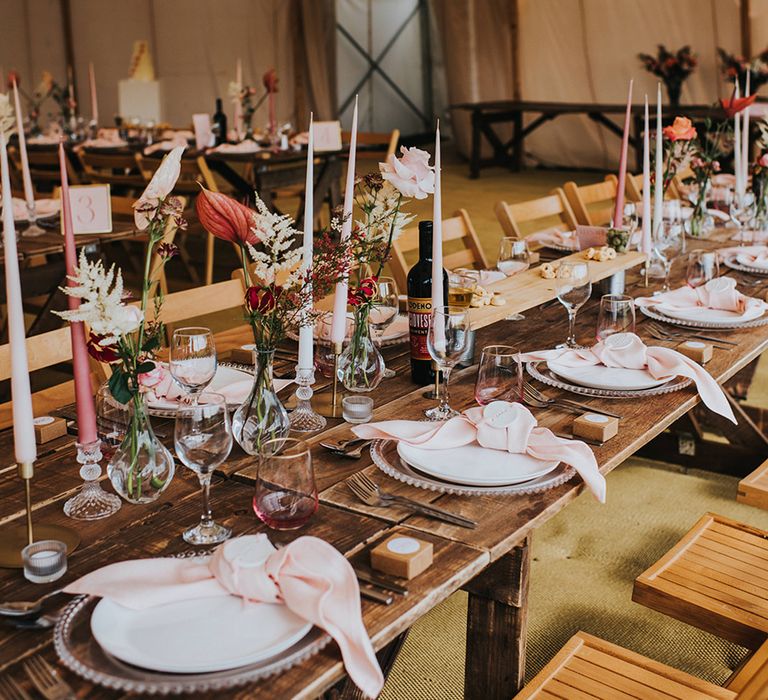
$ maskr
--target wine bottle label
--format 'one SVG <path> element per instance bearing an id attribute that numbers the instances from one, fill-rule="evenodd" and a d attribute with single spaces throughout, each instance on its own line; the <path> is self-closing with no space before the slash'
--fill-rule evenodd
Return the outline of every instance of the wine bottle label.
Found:
<path id="1" fill-rule="evenodd" d="M 410 343 L 410 357 L 417 360 L 431 360 L 427 345 L 427 340 L 432 304 L 431 298 L 422 298 L 408 297 L 408 312 Z"/>

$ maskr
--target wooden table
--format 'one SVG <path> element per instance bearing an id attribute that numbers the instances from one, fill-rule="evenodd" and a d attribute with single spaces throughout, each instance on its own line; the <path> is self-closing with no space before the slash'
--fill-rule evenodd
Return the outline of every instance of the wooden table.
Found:
<path id="1" fill-rule="evenodd" d="M 465 697 L 480 700 L 508 700 L 521 685 L 525 662 L 527 606 L 531 534 L 579 495 L 584 485 L 578 477 L 552 490 L 531 496 L 470 498 L 426 492 L 392 480 L 375 469 L 367 452 L 360 460 L 340 460 L 318 446 L 319 440 L 349 437 L 349 425 L 333 419 L 325 431 L 310 438 L 321 504 L 315 518 L 298 533 L 269 533 L 274 542 L 283 543 L 302 533 L 323 537 L 364 568 L 370 548 L 393 532 L 411 532 L 434 543 L 435 563 L 409 584 L 409 594 L 387 607 L 363 600 L 364 621 L 377 650 L 388 650 L 414 622 L 461 587 L 469 592 Z M 180 531 L 199 517 L 200 502 L 195 476 L 181 468 L 167 492 L 155 503 L 144 506 L 126 505 L 109 520 L 81 524 L 64 518 L 62 504 L 79 485 L 72 438 L 63 438 L 40 449 L 33 489 L 36 520 L 75 526 L 82 536 L 82 546 L 69 558 L 70 568 L 63 581 L 43 587 L 27 583 L 18 571 L 0 571 L 0 599 L 30 599 L 104 564 L 126 558 L 170 554 L 189 549 L 181 540 Z M 594 451 L 602 473 L 606 474 L 698 404 L 698 396 L 691 387 L 675 393 L 637 401 L 586 399 L 596 406 L 613 409 L 623 416 L 619 435 Z M 229 693 L 209 694 L 209 698 L 314 698 L 343 679 L 343 667 L 335 644 L 275 679 Z M 239 535 L 266 530 L 250 510 L 255 460 L 235 449 L 211 491 L 215 517 Z M 548 303 L 527 314 L 524 321 L 498 321 L 477 330 L 477 348 L 494 342 L 517 343 L 524 351 L 552 346 L 566 336 L 566 315 L 561 305 Z M 372 508 L 355 501 L 344 480 L 362 469 L 383 487 L 425 502 L 432 502 L 480 522 L 476 530 L 468 530 L 410 514 L 398 508 Z M 416 417 L 433 402 L 410 383 L 406 344 L 386 349 L 387 364 L 398 372 L 395 378 L 383 382 L 375 393 L 375 418 Z M 25 680 L 19 661 L 38 652 L 55 661 L 50 633 L 36 633 L 1 627 L 0 632 L 0 672 L 7 671 L 18 681 Z M 707 368 L 721 384 L 768 348 L 768 327 L 727 333 L 739 346 L 731 352 L 717 350 Z M 0 434 L 0 531 L 23 518 L 23 488 L 13 465 L 12 436 L 7 431 Z M 451 392 L 452 405 L 459 410 L 472 405 L 476 366 L 456 373 Z M 67 671 L 62 672 L 81 698 L 118 698 L 121 694 L 92 686 Z M 573 416 L 556 409 L 534 411 L 541 424 L 560 432 L 568 431 Z M 593 300 L 579 312 L 578 334 L 584 343 L 592 341 L 598 304 Z M 246 328 L 223 332 L 216 341 L 221 353 L 249 339 Z M 637 272 L 629 272 L 630 290 L 640 296 L 653 290 L 641 288 Z M 638 333 L 648 341 L 643 316 L 638 317 Z M 546 387 L 546 393 L 556 396 L 559 392 Z"/>
<path id="2" fill-rule="evenodd" d="M 543 125 L 562 115 L 583 114 L 621 138 L 624 129 L 607 115 L 623 115 L 626 110 L 626 104 L 607 104 L 502 100 L 450 105 L 451 109 L 471 112 L 472 140 L 470 159 L 470 178 L 478 178 L 481 167 L 492 166 L 507 167 L 514 171 L 522 170 L 525 138 Z M 709 116 L 715 116 L 715 110 L 709 105 L 686 105 L 676 108 L 665 105 L 662 110 L 665 121 L 682 113 L 693 119 L 703 119 Z M 635 151 L 637 170 L 642 169 L 642 124 L 643 106 L 638 104 L 632 108 L 634 126 L 630 142 Z M 504 142 L 494 129 L 497 124 L 512 124 L 512 137 Z M 493 157 L 483 159 L 481 153 L 483 136 L 493 149 Z M 523 120 L 526 114 L 539 115 L 526 125 Z"/>

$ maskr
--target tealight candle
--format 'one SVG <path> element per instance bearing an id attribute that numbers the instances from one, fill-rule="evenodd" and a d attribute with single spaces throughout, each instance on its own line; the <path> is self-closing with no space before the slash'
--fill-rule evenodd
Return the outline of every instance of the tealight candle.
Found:
<path id="1" fill-rule="evenodd" d="M 22 559 L 24 567 L 24 575 L 26 579 L 34 583 L 47 583 L 55 581 L 62 577 L 67 572 L 67 545 L 63 542 L 56 540 L 42 540 L 26 546 L 22 551 Z"/>
<path id="2" fill-rule="evenodd" d="M 355 396 L 347 396 L 342 399 L 342 416 L 345 421 L 355 424 L 367 423 L 371 420 L 374 402 L 371 397 L 354 395 Z"/>

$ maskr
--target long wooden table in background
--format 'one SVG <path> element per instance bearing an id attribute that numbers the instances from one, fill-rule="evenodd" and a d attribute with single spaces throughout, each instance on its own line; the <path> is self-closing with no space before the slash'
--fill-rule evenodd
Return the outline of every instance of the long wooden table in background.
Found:
<path id="1" fill-rule="evenodd" d="M 409 594 L 386 607 L 363 600 L 364 621 L 376 649 L 385 653 L 397 647 L 402 634 L 426 613 L 461 587 L 469 592 L 465 697 L 480 700 L 508 700 L 521 685 L 525 666 L 527 595 L 530 567 L 530 539 L 535 530 L 568 505 L 584 488 L 580 477 L 544 493 L 517 497 L 459 497 L 420 490 L 390 479 L 373 466 L 367 451 L 360 460 L 338 459 L 318 446 L 319 441 L 350 436 L 349 425 L 333 419 L 325 431 L 310 437 L 321 505 L 311 523 L 295 533 L 272 532 L 259 522 L 250 508 L 256 461 L 236 449 L 224 465 L 212 489 L 212 506 L 218 520 L 233 528 L 235 535 L 264 531 L 278 544 L 305 533 L 325 538 L 362 568 L 368 567 L 368 550 L 394 532 L 413 532 L 434 543 L 435 562 L 428 570 L 408 583 Z M 199 495 L 196 477 L 181 467 L 167 493 L 157 502 L 146 506 L 126 505 L 109 520 L 81 523 L 66 519 L 61 505 L 80 485 L 72 438 L 63 438 L 42 448 L 33 487 L 36 522 L 57 522 L 76 527 L 83 539 L 80 547 L 70 558 L 70 568 L 64 580 L 44 587 L 27 583 L 19 571 L 0 571 L 0 599 L 30 599 L 105 564 L 122 559 L 170 554 L 190 549 L 181 539 L 180 532 L 199 517 Z M 698 395 L 690 387 L 675 393 L 636 401 L 585 399 L 592 404 L 620 412 L 623 418 L 619 435 L 593 451 L 605 475 L 698 404 Z M 202 698 L 309 699 L 322 694 L 345 677 L 337 647 L 333 645 L 285 674 L 239 690 L 198 696 Z M 498 321 L 477 330 L 477 348 L 493 343 L 511 343 L 527 350 L 551 347 L 566 337 L 566 311 L 558 304 L 545 304 L 521 321 Z M 432 502 L 478 521 L 478 529 L 468 530 L 416 516 L 398 508 L 370 508 L 355 500 L 344 481 L 361 469 L 383 487 L 425 502 Z M 406 344 L 386 349 L 387 362 L 398 374 L 381 384 L 375 394 L 375 420 L 397 417 L 419 418 L 433 402 L 424 397 L 424 390 L 410 383 Z M 9 672 L 20 683 L 25 680 L 20 661 L 38 652 L 55 662 L 50 634 L 1 628 L 0 633 L 0 673 Z M 728 332 L 728 338 L 740 344 L 732 351 L 717 350 L 707 368 L 721 384 L 768 348 L 768 327 Z M 9 431 L 0 433 L 0 530 L 23 519 L 23 487 L 15 472 Z M 456 373 L 451 392 L 452 405 L 459 410 L 472 405 L 476 366 Z M 118 698 L 122 694 L 89 684 L 68 671 L 62 672 L 81 698 Z M 541 425 L 566 433 L 574 416 L 555 408 L 533 411 Z M 592 300 L 579 312 L 578 335 L 585 344 L 593 341 L 598 302 Z M 222 354 L 249 340 L 247 327 L 217 335 L 217 346 Z M 637 271 L 628 272 L 630 294 L 643 295 L 653 290 L 641 287 Z M 638 315 L 638 332 L 648 343 L 655 343 L 644 330 L 644 316 Z M 169 435 L 168 426 L 158 425 L 159 432 Z M 553 397 L 561 393 L 548 387 L 544 390 Z M 318 391 L 328 391 L 327 382 L 321 382 Z"/>

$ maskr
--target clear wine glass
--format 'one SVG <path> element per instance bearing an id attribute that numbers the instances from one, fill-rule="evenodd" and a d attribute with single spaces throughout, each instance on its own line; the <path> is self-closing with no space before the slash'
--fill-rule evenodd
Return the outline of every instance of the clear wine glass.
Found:
<path id="1" fill-rule="evenodd" d="M 497 269 L 502 272 L 508 277 L 528 269 L 530 265 L 530 255 L 526 241 L 510 237 L 503 237 L 500 242 L 499 254 L 497 262 Z"/>
<path id="2" fill-rule="evenodd" d="M 755 215 L 756 207 L 756 199 L 754 193 L 749 190 L 742 194 L 734 193 L 730 206 L 730 214 L 731 218 L 736 224 L 739 230 L 738 237 L 740 245 L 752 244 L 752 241 L 747 239 L 748 228 Z"/>
<path id="3" fill-rule="evenodd" d="M 478 369 L 478 374 L 475 385 L 475 399 L 481 405 L 485 405 L 493 401 L 522 401 L 523 381 L 522 366 L 519 350 L 513 346 L 501 345 L 491 345 L 483 348 Z"/>
<path id="4" fill-rule="evenodd" d="M 569 326 L 568 334 L 564 346 L 574 348 L 579 347 L 575 337 L 575 323 L 578 310 L 586 303 L 590 296 L 592 287 L 589 272 L 588 262 L 576 261 L 562 261 L 558 267 L 555 282 L 555 289 L 558 300 L 562 303 L 568 312 Z"/>
<path id="5" fill-rule="evenodd" d="M 671 268 L 675 258 L 682 252 L 684 235 L 681 223 L 668 223 L 665 221 L 653 238 L 653 243 L 654 251 L 661 260 L 664 266 L 665 276 L 662 291 L 668 291 Z"/>
<path id="6" fill-rule="evenodd" d="M 432 310 L 427 339 L 427 345 L 429 353 L 442 375 L 443 383 L 438 406 L 425 411 L 425 415 L 431 420 L 441 420 L 449 418 L 458 413 L 449 406 L 449 383 L 451 370 L 460 360 L 466 349 L 469 338 L 470 325 L 469 318 L 469 309 L 455 306 L 441 306 Z"/>
<path id="7" fill-rule="evenodd" d="M 476 271 L 455 271 L 448 274 L 448 300 L 449 306 L 454 306 L 464 308 L 468 308 L 471 303 L 477 287 L 479 276 Z"/>
<path id="8" fill-rule="evenodd" d="M 174 440 L 175 452 L 182 463 L 197 474 L 200 482 L 202 495 L 202 514 L 199 524 L 184 531 L 182 537 L 186 542 L 196 545 L 210 545 L 219 543 L 231 537 L 231 529 L 215 522 L 212 517 L 210 503 L 210 488 L 212 475 L 215 469 L 223 463 L 230 453 L 233 441 L 230 419 L 225 397 L 215 393 L 206 393 L 201 396 L 202 401 L 189 405 L 178 406 L 175 418 Z"/>
<path id="9" fill-rule="evenodd" d="M 596 337 L 598 342 L 616 333 L 635 333 L 635 311 L 633 298 L 627 295 L 609 294 L 601 297 L 597 324 Z"/>
<path id="10" fill-rule="evenodd" d="M 173 334 L 169 351 L 169 370 L 173 378 L 179 385 L 191 398 L 193 403 L 197 403 L 200 394 L 214 378 L 217 367 L 217 358 L 213 336 L 211 329 L 200 327 L 189 327 L 176 330 Z"/>
<path id="11" fill-rule="evenodd" d="M 253 507 L 257 517 L 271 528 L 278 530 L 290 530 L 299 528 L 306 524 L 318 508 L 318 497 L 310 449 L 306 442 L 293 438 L 276 438 L 263 442 L 261 450 L 257 457 L 257 476 L 253 502 Z"/>
<path id="12" fill-rule="evenodd" d="M 639 225 L 639 216 L 638 207 L 636 202 L 625 202 L 623 210 L 623 221 L 621 226 L 627 230 L 629 234 L 628 248 L 631 248 L 633 237 Z"/>
<path id="13" fill-rule="evenodd" d="M 688 285 L 693 288 L 702 286 L 712 279 L 716 278 L 720 275 L 718 256 L 714 251 L 708 251 L 700 249 L 695 249 L 689 253 L 686 276 L 686 280 Z"/>
<path id="14" fill-rule="evenodd" d="M 399 295 L 396 281 L 391 277 L 383 276 L 378 278 L 376 293 L 369 315 L 369 325 L 374 331 L 374 337 L 378 340 L 378 344 L 381 345 L 384 332 L 396 319 L 399 312 Z M 384 367 L 384 378 L 390 378 L 396 375 L 395 371 Z"/>

